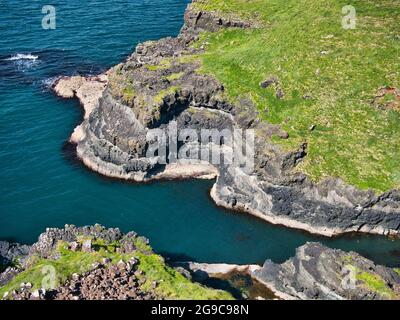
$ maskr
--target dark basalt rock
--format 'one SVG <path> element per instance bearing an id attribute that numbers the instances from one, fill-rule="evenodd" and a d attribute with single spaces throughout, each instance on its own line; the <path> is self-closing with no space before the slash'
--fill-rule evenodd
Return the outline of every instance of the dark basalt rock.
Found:
<path id="1" fill-rule="evenodd" d="M 65 283 L 54 289 L 48 290 L 43 289 L 33 290 L 31 283 L 21 283 L 21 287 L 12 292 L 7 292 L 5 296 L 0 298 L 18 300 L 146 300 L 163 299 L 154 292 L 157 284 L 153 284 L 151 289 L 144 291 L 140 286 L 147 280 L 137 267 L 139 260 L 132 256 L 128 261 L 113 262 L 108 258 L 104 258 L 102 263 L 95 262 L 89 271 L 79 275 L 74 273 Z M 149 244 L 148 238 L 140 237 L 134 232 L 123 233 L 117 228 L 106 228 L 97 224 L 93 226 L 78 227 L 71 225 L 66 225 L 64 229 L 50 228 L 40 235 L 38 241 L 30 247 L 0 242 L 1 256 L 6 256 L 10 259 L 24 254 L 25 260 L 20 266 L 7 268 L 0 276 L 0 287 L 12 280 L 20 272 L 30 267 L 28 258 L 37 257 L 57 259 L 54 255 L 57 244 L 61 241 L 65 242 L 70 250 L 74 251 L 91 252 L 95 251 L 94 241 L 99 240 L 109 243 L 119 242 L 119 247 L 115 250 L 122 254 L 134 254 L 137 249 L 134 244 L 134 240 L 140 238 L 141 243 Z M 78 238 L 84 241 L 78 244 Z M 148 254 L 144 250 L 142 253 Z"/>
<path id="2" fill-rule="evenodd" d="M 5 241 L 0 241 L 0 286 L 2 286 L 12 279 L 16 275 L 21 271 L 20 265 L 21 265 L 27 260 L 30 250 L 30 246 L 26 245 L 22 245 L 17 243 L 12 243 Z"/>
<path id="3" fill-rule="evenodd" d="M 328 248 L 318 243 L 309 243 L 297 249 L 295 257 L 280 265 L 267 260 L 262 269 L 253 272 L 253 276 L 283 299 L 322 300 L 363 299 L 367 300 L 376 299 L 400 299 L 400 276 L 392 269 L 382 266 L 376 265 L 371 261 L 353 252 L 346 252 Z"/>
<path id="4" fill-rule="evenodd" d="M 48 228 L 45 232 L 40 235 L 38 240 L 31 248 L 30 255 L 39 255 L 40 257 L 47 258 L 52 254 L 58 242 L 63 241 L 73 244 L 77 241 L 79 237 L 89 237 L 92 239 L 101 239 L 109 243 L 120 241 L 123 243 L 125 239 L 129 238 L 129 239 L 137 237 L 135 233 L 129 233 L 125 235 L 117 228 L 109 228 L 109 229 L 97 224 L 93 226 L 77 227 L 73 225 L 65 225 L 65 229 L 52 228 Z"/>
<path id="5" fill-rule="evenodd" d="M 15 243 L 11 243 L 4 241 L 0 241 L 0 266 L 6 267 L 14 262 L 19 259 L 24 259 L 25 255 L 26 257 L 29 252 L 30 248 L 31 247 L 27 245 L 23 245 Z"/>
<path id="6" fill-rule="evenodd" d="M 0 287 L 4 285 L 13 279 L 16 275 L 22 271 L 20 268 L 16 267 L 7 267 L 4 271 L 0 273 Z"/>
<path id="7" fill-rule="evenodd" d="M 181 31 L 182 37 L 191 41 L 196 38 L 200 31 L 209 31 L 214 32 L 219 30 L 223 28 L 249 28 L 258 26 L 257 22 L 253 21 L 245 21 L 239 17 L 233 16 L 223 16 L 217 12 L 207 11 L 198 10 L 194 5 L 198 0 L 193 0 L 192 3 L 188 7 L 185 13 L 184 18 L 185 23 Z"/>

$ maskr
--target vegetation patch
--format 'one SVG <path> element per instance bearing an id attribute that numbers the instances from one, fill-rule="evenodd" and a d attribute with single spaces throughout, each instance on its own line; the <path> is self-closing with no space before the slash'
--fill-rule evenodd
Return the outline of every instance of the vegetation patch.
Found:
<path id="1" fill-rule="evenodd" d="M 230 293 L 221 290 L 209 289 L 199 284 L 191 282 L 176 270 L 166 265 L 165 264 L 161 256 L 155 254 L 147 255 L 139 252 L 138 256 L 140 263 L 139 268 L 143 273 L 147 281 L 143 284 L 142 289 L 146 291 L 151 289 L 152 284 L 154 281 L 158 284 L 155 290 L 159 295 L 172 299 L 209 300 L 221 299 L 226 300 L 234 299 Z"/>
<path id="2" fill-rule="evenodd" d="M 357 272 L 356 278 L 364 283 L 370 290 L 388 298 L 393 299 L 397 297 L 395 293 L 392 289 L 388 287 L 384 281 L 379 275 L 373 274 L 366 272 Z"/>
<path id="3" fill-rule="evenodd" d="M 111 94 L 115 97 L 119 98 L 128 105 L 132 105 L 134 99 L 136 95 L 133 85 L 130 79 L 122 74 L 120 70 L 120 66 L 116 66 L 109 74 L 109 87 Z"/>
<path id="4" fill-rule="evenodd" d="M 337 0 L 204 0 L 193 3 L 198 9 L 218 11 L 223 15 L 234 15 L 249 19 L 258 19 L 263 27 L 251 29 L 227 29 L 214 33 L 204 33 L 195 45 L 205 47 L 205 53 L 198 56 L 202 63 L 201 72 L 215 76 L 224 86 L 229 99 L 235 101 L 242 97 L 248 97 L 257 105 L 261 117 L 268 122 L 281 125 L 283 130 L 289 133 L 289 139 L 275 139 L 285 150 L 294 150 L 304 142 L 308 142 L 308 156 L 297 168 L 315 181 L 330 177 L 339 177 L 348 183 L 363 189 L 371 189 L 380 192 L 400 187 L 400 138 L 400 113 L 394 108 L 378 109 L 371 103 L 380 88 L 400 88 L 400 60 L 398 56 L 400 49 L 400 2 L 392 0 L 373 1 Z M 357 20 L 356 29 L 345 30 L 342 26 L 342 8 L 346 5 L 352 5 L 356 8 Z M 276 76 L 284 96 L 278 97 L 274 85 L 264 89 L 261 84 L 272 75 Z"/>
<path id="5" fill-rule="evenodd" d="M 164 90 L 160 90 L 153 98 L 154 103 L 157 105 L 161 104 L 163 101 L 165 97 L 175 94 L 176 92 L 180 90 L 180 87 L 178 86 L 171 86 Z"/>
<path id="6" fill-rule="evenodd" d="M 164 70 L 169 69 L 171 66 L 171 59 L 165 58 L 158 63 L 160 64 L 154 65 L 145 65 L 145 69 L 146 67 L 149 71 L 153 71 Z"/>
<path id="7" fill-rule="evenodd" d="M 59 243 L 58 247 L 53 254 L 54 258 L 45 259 L 37 256 L 30 257 L 29 268 L 19 274 L 12 280 L 0 289 L 0 298 L 4 295 L 5 292 L 12 292 L 12 291 L 20 288 L 21 283 L 32 283 L 32 290 L 43 288 L 43 280 L 50 267 L 54 268 L 55 272 L 55 285 L 58 286 L 65 282 L 73 273 L 82 274 L 88 271 L 92 268 L 93 263 L 98 262 L 100 263 L 103 258 L 110 258 L 114 264 L 121 260 L 125 260 L 129 257 L 115 253 L 115 250 L 108 251 L 108 246 L 103 245 L 101 241 L 94 243 L 93 247 L 97 247 L 97 251 L 89 253 L 78 251 L 75 252 L 68 249 L 68 244 L 63 242 Z"/>
<path id="8" fill-rule="evenodd" d="M 173 73 L 170 75 L 165 78 L 169 81 L 172 81 L 180 79 L 185 73 L 183 72 L 179 72 L 181 73 Z"/>
<path id="9" fill-rule="evenodd" d="M 102 263 L 104 258 L 110 259 L 110 264 L 116 264 L 121 260 L 125 262 L 132 258 L 138 259 L 138 269 L 142 271 L 142 275 L 145 279 L 142 289 L 144 291 L 154 290 L 161 297 L 168 299 L 232 299 L 232 296 L 227 292 L 220 290 L 211 289 L 191 281 L 174 269 L 166 265 L 164 259 L 153 252 L 146 239 L 138 237 L 133 240 L 135 250 L 130 253 L 120 253 L 121 243 L 117 242 L 110 243 L 100 239 L 92 240 L 92 252 L 73 251 L 69 248 L 69 244 L 65 242 L 60 242 L 52 254 L 50 258 L 46 259 L 35 256 L 31 257 L 28 268 L 19 274 L 4 286 L 0 288 L 0 297 L 3 297 L 6 292 L 10 293 L 20 288 L 22 283 L 30 283 L 32 286 L 32 291 L 41 288 L 49 289 L 43 280 L 50 268 L 54 268 L 55 274 L 55 286 L 57 287 L 64 283 L 71 278 L 73 274 L 83 274 L 91 270 L 94 263 Z M 82 243 L 89 238 L 82 238 L 77 241 Z M 156 288 L 151 288 L 154 281 L 158 284 Z"/>

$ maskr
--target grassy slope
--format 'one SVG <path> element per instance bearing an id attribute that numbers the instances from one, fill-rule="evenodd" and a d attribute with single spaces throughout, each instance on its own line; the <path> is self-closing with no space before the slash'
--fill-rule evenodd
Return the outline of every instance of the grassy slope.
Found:
<path id="1" fill-rule="evenodd" d="M 162 257 L 152 252 L 152 249 L 138 238 L 135 242 L 137 250 L 131 254 L 123 254 L 115 253 L 119 243 L 107 244 L 99 240 L 94 243 L 95 252 L 87 253 L 79 251 L 75 252 L 68 250 L 65 243 L 60 243 L 57 250 L 59 254 L 59 259 L 48 259 L 36 258 L 32 259 L 30 268 L 17 275 L 14 279 L 4 286 L 0 288 L 0 299 L 3 297 L 5 292 L 11 292 L 19 288 L 22 283 L 31 283 L 34 290 L 42 287 L 42 280 L 45 275 L 41 274 L 44 266 L 53 266 L 56 271 L 56 286 L 61 284 L 71 277 L 73 273 L 81 274 L 90 270 L 93 263 L 97 262 L 101 262 L 103 258 L 110 258 L 114 264 L 121 260 L 127 261 L 132 257 L 140 258 L 138 268 L 142 271 L 146 281 L 142 287 L 142 291 L 150 290 L 153 281 L 157 281 L 159 284 L 155 290 L 159 296 L 169 299 L 189 299 L 200 300 L 233 299 L 230 293 L 224 291 L 211 289 L 190 281 L 174 269 L 166 265 Z"/>
<path id="2" fill-rule="evenodd" d="M 202 72 L 213 74 L 226 86 L 228 96 L 234 100 L 241 96 L 249 96 L 257 105 L 263 118 L 271 122 L 280 124 L 290 135 L 289 140 L 273 139 L 287 149 L 295 149 L 306 140 L 309 145 L 309 155 L 298 169 L 317 181 L 329 176 L 340 177 L 349 183 L 364 189 L 371 188 L 379 192 L 400 187 L 400 114 L 392 110 L 379 110 L 371 105 L 371 101 L 381 86 L 400 87 L 400 2 L 395 0 L 366 0 L 362 1 L 346 0 L 204 0 L 194 5 L 203 9 L 219 11 L 226 15 L 232 14 L 261 21 L 263 25 L 261 29 L 243 30 L 226 30 L 213 34 L 203 34 L 200 43 L 205 43 L 207 50 L 201 57 L 203 65 Z M 354 5 L 357 11 L 357 29 L 347 31 L 341 27 L 342 7 L 349 4 Z M 278 76 L 285 94 L 284 100 L 278 100 L 272 88 L 261 89 L 259 83 L 272 75 Z M 303 99 L 303 95 L 312 95 L 312 100 Z M 317 126 L 313 132 L 308 129 L 313 125 Z"/>

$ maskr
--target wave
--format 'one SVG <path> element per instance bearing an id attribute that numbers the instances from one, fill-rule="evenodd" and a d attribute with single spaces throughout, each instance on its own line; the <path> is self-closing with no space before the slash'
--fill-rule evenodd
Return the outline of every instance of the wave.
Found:
<path id="1" fill-rule="evenodd" d="M 36 61 L 39 57 L 36 55 L 29 54 L 25 54 L 17 53 L 16 55 L 12 56 L 9 58 L 5 59 L 6 61 L 10 61 L 27 60 L 31 60 Z"/>
<path id="2" fill-rule="evenodd" d="M 56 76 L 52 77 L 41 80 L 40 84 L 43 92 L 46 91 L 50 91 L 52 88 L 54 84 L 61 76 Z"/>

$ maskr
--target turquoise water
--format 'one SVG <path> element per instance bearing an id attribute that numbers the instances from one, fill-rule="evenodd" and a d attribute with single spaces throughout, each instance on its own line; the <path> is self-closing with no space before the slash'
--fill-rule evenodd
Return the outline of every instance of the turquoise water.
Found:
<path id="1" fill-rule="evenodd" d="M 66 142 L 73 129 L 81 120 L 82 112 L 77 102 L 61 100 L 48 91 L 48 85 L 54 77 L 62 74 L 95 73 L 106 69 L 124 59 L 134 48 L 138 42 L 177 34 L 183 22 L 183 12 L 189 0 L 143 0 L 53 1 L 57 11 L 57 30 L 42 30 L 41 25 L 43 2 L 28 0 L 1 0 L 0 6 L 0 238 L 32 244 L 46 227 L 61 227 L 66 223 L 80 225 L 100 223 L 110 227 L 119 227 L 124 231 L 133 230 L 148 237 L 156 250 L 179 260 L 186 259 L 208 262 L 247 263 L 261 263 L 267 258 L 281 262 L 293 255 L 297 247 L 308 241 L 321 241 L 333 247 L 356 251 L 377 261 L 391 266 L 400 265 L 400 243 L 382 237 L 362 236 L 333 239 L 320 238 L 297 231 L 270 225 L 249 216 L 225 211 L 215 207 L 207 194 L 213 182 L 206 181 L 165 182 L 141 185 L 107 179 L 89 171 L 81 165 Z M 21 59 L 17 54 L 31 54 L 30 59 Z"/>

